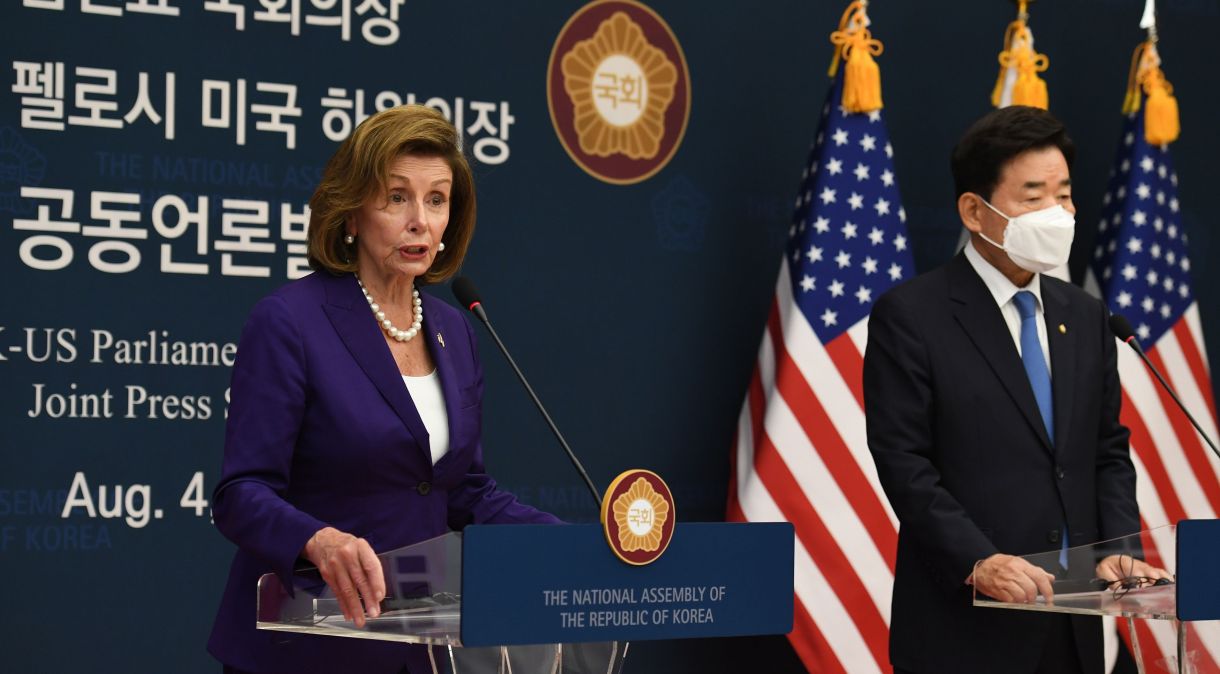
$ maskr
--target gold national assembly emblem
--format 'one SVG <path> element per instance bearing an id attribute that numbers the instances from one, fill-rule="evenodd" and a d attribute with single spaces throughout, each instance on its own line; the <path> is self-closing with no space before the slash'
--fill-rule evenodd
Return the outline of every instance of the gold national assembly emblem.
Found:
<path id="1" fill-rule="evenodd" d="M 548 103 L 555 130 L 565 150 L 582 169 L 600 180 L 614 184 L 630 184 L 646 180 L 669 162 L 680 144 L 690 115 L 690 75 L 682 49 L 669 26 L 652 9 L 631 0 L 598 0 L 581 8 L 569 19 L 557 38 L 548 65 Z"/>
<path id="2" fill-rule="evenodd" d="M 672 539 L 676 521 L 676 514 L 672 495 L 667 485 L 657 474 L 647 470 L 633 469 L 620 474 L 607 489 L 602 502 L 601 518 L 606 538 L 615 555 L 628 564 L 645 565 L 654 561 L 662 555 Z"/>

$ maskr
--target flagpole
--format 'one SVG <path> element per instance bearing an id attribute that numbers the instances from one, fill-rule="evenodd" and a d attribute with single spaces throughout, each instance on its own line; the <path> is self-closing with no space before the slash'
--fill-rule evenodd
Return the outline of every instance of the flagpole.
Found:
<path id="1" fill-rule="evenodd" d="M 1145 7 L 1140 23 L 1140 27 L 1146 30 L 1148 44 L 1159 62 L 1159 54 L 1156 50 L 1159 37 L 1156 24 L 1155 0 L 1146 0 Z"/>
<path id="2" fill-rule="evenodd" d="M 1018 19 L 1022 21 L 1028 22 L 1029 18 L 1028 9 L 1028 5 L 1037 1 L 1035 0 L 1011 0 L 1012 3 L 1018 7 Z"/>

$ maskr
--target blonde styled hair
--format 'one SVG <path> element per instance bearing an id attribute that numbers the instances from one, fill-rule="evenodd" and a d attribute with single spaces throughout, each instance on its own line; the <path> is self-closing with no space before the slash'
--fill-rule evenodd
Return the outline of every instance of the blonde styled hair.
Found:
<path id="1" fill-rule="evenodd" d="M 308 232 L 308 262 L 312 268 L 338 275 L 356 271 L 355 247 L 343 243 L 347 217 L 385 191 L 392 162 L 401 155 L 439 157 L 446 161 L 454 174 L 450 196 L 450 219 L 442 239 L 446 249 L 437 255 L 432 266 L 419 281 L 430 283 L 442 281 L 456 273 L 467 251 L 476 221 L 476 196 L 470 167 L 459 146 L 456 128 L 437 111 L 420 105 L 402 105 L 379 112 L 362 122 L 341 145 L 327 163 L 320 182 L 309 202 L 311 213 Z"/>

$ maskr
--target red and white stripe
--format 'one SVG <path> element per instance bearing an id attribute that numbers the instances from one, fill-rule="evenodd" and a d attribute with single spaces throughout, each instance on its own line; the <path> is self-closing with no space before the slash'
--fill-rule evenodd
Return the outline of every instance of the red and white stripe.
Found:
<path id="1" fill-rule="evenodd" d="M 737 427 L 728 518 L 741 521 L 791 521 L 795 528 L 795 620 L 790 642 L 810 672 L 889 673 L 888 630 L 898 522 L 882 491 L 867 445 L 862 392 L 863 349 L 867 339 L 867 318 L 824 346 L 793 301 L 789 268 L 785 260 L 776 285 L 776 292 L 753 376 Z"/>
<path id="2" fill-rule="evenodd" d="M 1174 535 L 1164 526 L 1175 524 L 1181 519 L 1214 519 L 1220 511 L 1220 462 L 1135 353 L 1120 343 L 1118 367 L 1123 389 L 1123 407 L 1119 418 L 1131 431 L 1131 455 L 1137 472 L 1137 496 L 1144 528 L 1153 530 L 1143 540 L 1148 560 L 1172 570 L 1176 567 Z M 1217 426 L 1210 373 L 1197 307 L 1194 302 L 1175 325 L 1153 345 L 1145 347 L 1146 353 L 1210 437 L 1215 438 Z M 1177 634 L 1171 621 L 1137 621 L 1136 631 L 1150 671 L 1160 671 L 1155 661 L 1176 656 Z M 1202 622 L 1189 625 L 1189 635 L 1198 672 L 1220 672 L 1220 622 Z M 1130 641 L 1123 621 L 1123 638 Z"/>

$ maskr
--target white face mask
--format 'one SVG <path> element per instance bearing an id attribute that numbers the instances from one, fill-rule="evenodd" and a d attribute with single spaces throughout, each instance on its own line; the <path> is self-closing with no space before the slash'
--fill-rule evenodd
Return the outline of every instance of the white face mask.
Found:
<path id="1" fill-rule="evenodd" d="M 1025 270 L 1035 273 L 1045 273 L 1066 264 L 1069 258 L 1075 229 L 1075 217 L 1061 205 L 1057 204 L 1048 208 L 1023 214 L 1016 217 L 1007 216 L 985 200 L 983 201 L 990 209 L 1008 220 L 1003 243 L 996 243 L 980 232 L 982 239 L 1006 252 L 1013 263 Z"/>

